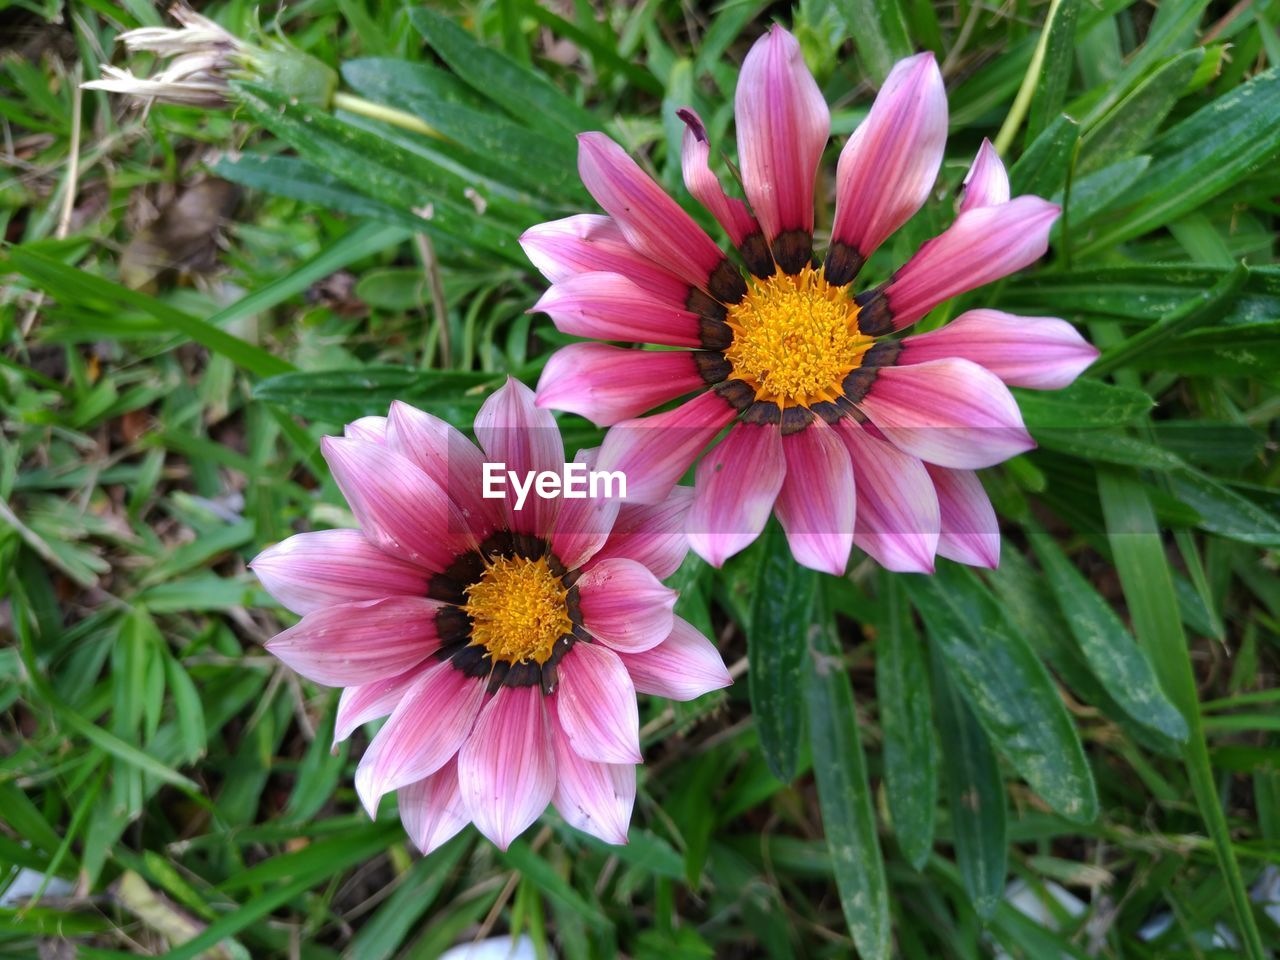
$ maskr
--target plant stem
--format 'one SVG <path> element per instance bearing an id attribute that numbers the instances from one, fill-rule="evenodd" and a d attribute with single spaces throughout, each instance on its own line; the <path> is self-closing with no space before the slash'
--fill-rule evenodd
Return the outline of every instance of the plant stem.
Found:
<path id="1" fill-rule="evenodd" d="M 405 111 L 374 102 L 344 91 L 338 91 L 333 94 L 332 104 L 334 108 L 385 122 L 398 127 L 438 139 L 446 139 L 438 131 L 417 117 Z"/>
<path id="2" fill-rule="evenodd" d="M 993 145 L 998 154 L 1004 155 L 1011 146 L 1012 142 L 1028 111 L 1045 58 L 1050 34 L 1062 0 L 1052 0 L 1038 41 L 1028 68 L 1010 109 L 994 141 Z"/>

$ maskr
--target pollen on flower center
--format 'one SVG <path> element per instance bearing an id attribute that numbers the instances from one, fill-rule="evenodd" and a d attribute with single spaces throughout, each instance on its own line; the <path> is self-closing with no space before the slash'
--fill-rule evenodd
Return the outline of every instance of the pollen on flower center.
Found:
<path id="1" fill-rule="evenodd" d="M 858 331 L 858 306 L 848 294 L 847 286 L 834 286 L 809 265 L 795 275 L 780 272 L 752 282 L 746 297 L 728 309 L 727 321 L 733 332 L 733 341 L 723 353 L 732 366 L 732 375 L 754 388 L 758 400 L 774 402 L 781 406 L 807 406 L 817 402 L 835 400 L 841 393 L 842 381 L 860 362 L 873 340 Z"/>
<path id="2" fill-rule="evenodd" d="M 531 559 L 518 557 L 497 557 L 488 561 L 480 579 L 466 588 L 467 603 L 461 608 L 472 620 L 471 641 L 473 645 L 483 646 L 494 661 L 547 663 L 558 639 L 573 629 L 566 602 L 568 589 L 552 571 L 544 558 Z"/>

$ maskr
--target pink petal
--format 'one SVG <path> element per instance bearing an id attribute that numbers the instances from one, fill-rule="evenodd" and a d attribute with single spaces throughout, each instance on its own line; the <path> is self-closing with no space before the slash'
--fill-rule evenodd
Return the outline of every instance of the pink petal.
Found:
<path id="1" fill-rule="evenodd" d="M 375 443 L 384 443 L 387 427 L 387 418 L 380 416 L 365 416 L 345 425 L 343 433 L 345 438 L 362 440 Z"/>
<path id="2" fill-rule="evenodd" d="M 785 531 L 793 557 L 803 566 L 839 576 L 844 573 L 852 547 L 856 506 L 854 477 L 849 452 L 830 426 L 819 418 L 806 428 L 781 439 L 786 462 L 785 479 L 774 509 Z"/>
<path id="3" fill-rule="evenodd" d="M 960 205 L 960 211 L 1001 204 L 1009 201 L 1011 194 L 1009 180 L 1004 166 L 989 139 L 984 138 L 974 162 L 964 180 L 963 198 Z"/>
<path id="4" fill-rule="evenodd" d="M 501 525 L 502 515 L 498 502 L 482 497 L 484 456 L 477 446 L 447 422 L 400 401 L 393 401 L 388 419 L 387 446 L 411 461 L 447 493 L 464 525 L 455 533 L 472 536 L 478 544 Z"/>
<path id="5" fill-rule="evenodd" d="M 610 428 L 602 444 L 597 469 L 604 471 L 622 470 L 627 479 L 627 501 L 634 503 L 653 503 L 663 501 L 700 452 L 738 414 L 735 409 L 714 391 L 707 391 L 673 410 L 640 419 L 622 421 Z"/>
<path id="6" fill-rule="evenodd" d="M 522 483 L 527 476 L 545 471 L 561 475 L 565 462 L 563 443 L 553 415 L 547 410 L 537 408 L 533 391 L 510 376 L 506 384 L 487 399 L 476 416 L 474 430 L 488 461 L 505 465 L 502 471 L 513 471 Z M 531 488 L 521 510 L 515 510 L 517 498 L 509 482 L 505 485 L 506 495 L 501 502 L 511 530 L 538 536 L 548 535 L 552 531 L 560 503 L 559 498 L 542 498 Z"/>
<path id="7" fill-rule="evenodd" d="M 631 280 L 616 273 L 585 273 L 549 287 L 532 309 L 550 315 L 558 331 L 566 334 L 603 340 L 614 340 L 684 347 L 699 347 L 702 343 L 699 315 L 654 296 Z"/>
<path id="8" fill-rule="evenodd" d="M 583 624 L 589 633 L 608 646 L 619 651 L 636 652 L 648 649 L 662 641 L 670 631 L 674 605 L 678 594 L 661 584 L 647 567 L 631 559 L 613 558 L 596 563 L 577 580 Z"/>
<path id="9" fill-rule="evenodd" d="M 400 789 L 398 795 L 400 817 L 407 834 L 418 849 L 425 855 L 438 848 L 458 833 L 470 821 L 460 792 L 456 762 L 452 761 L 430 776 Z"/>
<path id="10" fill-rule="evenodd" d="M 573 749 L 557 718 L 557 709 L 553 708 L 547 712 L 552 725 L 557 777 L 557 787 L 554 800 L 555 806 L 567 823 L 608 843 L 625 845 L 636 792 L 636 770 L 633 764 L 607 764 L 584 760 Z"/>
<path id="11" fill-rule="evenodd" d="M 685 351 L 657 351 L 639 350 L 582 342 L 563 347 L 550 357 L 538 382 L 537 401 L 539 406 L 576 413 L 602 427 L 636 416 L 676 398 L 700 389 L 706 385 L 695 364 L 692 353 Z"/>
<path id="12" fill-rule="evenodd" d="M 901 366 L 955 357 L 971 361 L 987 369 L 1009 385 L 1049 390 L 1067 387 L 1095 360 L 1099 352 L 1069 323 L 1061 319 L 1045 317 L 1024 317 L 987 309 L 978 309 L 965 312 L 938 330 L 905 338 L 897 362 Z"/>
<path id="13" fill-rule="evenodd" d="M 389 715 L 399 702 L 405 692 L 431 665 L 427 660 L 401 673 L 368 683 L 343 688 L 336 713 L 333 743 L 338 744 L 347 739 L 355 729 L 370 721 Z"/>
<path id="14" fill-rule="evenodd" d="M 899 61 L 890 73 L 866 117 L 842 150 L 837 169 L 837 202 L 832 234 L 833 243 L 844 244 L 858 254 L 857 266 L 914 215 L 929 196 L 942 161 L 948 122 L 946 95 L 942 77 L 932 53 L 927 52 Z M 842 284 L 850 281 L 856 269 L 847 275 L 831 276 L 833 283 Z"/>
<path id="15" fill-rule="evenodd" d="M 1049 231 L 1061 212 L 1058 206 L 1035 196 L 1020 196 L 1006 203 L 969 209 L 961 213 L 950 227 L 940 235 L 926 242 L 905 266 L 896 273 L 884 292 L 894 329 L 901 329 L 928 313 L 936 305 L 950 298 L 1001 278 L 1034 262 L 1047 251 Z"/>
<path id="16" fill-rule="evenodd" d="M 289 610 L 301 615 L 335 604 L 394 596 L 424 596 L 430 576 L 425 570 L 404 562 L 376 548 L 357 530 L 342 529 L 300 533 L 264 550 L 249 564 L 267 591 Z"/>
<path id="17" fill-rule="evenodd" d="M 557 779 L 549 722 L 543 703 L 543 695 L 539 686 L 511 687 L 502 686 L 482 710 L 473 730 L 458 754 L 458 780 L 467 812 L 481 832 L 503 850 L 545 810 L 554 793 Z"/>
<path id="18" fill-rule="evenodd" d="M 564 492 L 551 541 L 552 551 L 565 567 L 571 570 L 579 568 L 596 554 L 608 539 L 621 504 L 619 483 L 613 484 L 611 494 L 601 480 L 593 497 L 588 478 L 582 482 L 585 495 L 581 497 Z M 574 462 L 583 464 L 586 470 L 594 470 L 596 457 L 593 451 L 589 454 L 580 452 Z"/>
<path id="19" fill-rule="evenodd" d="M 941 534 L 938 546 L 938 554 L 961 563 L 993 569 L 998 566 L 1000 553 L 1000 533 L 994 510 L 977 474 L 971 471 L 946 469 L 925 463 L 926 468 L 934 484 L 941 510 Z"/>
<path id="20" fill-rule="evenodd" d="M 940 512 L 938 499 L 924 464 L 900 451 L 890 443 L 877 439 L 855 422 L 845 419 L 835 428 L 849 450 L 857 480 L 858 501 L 854 543 L 871 556 L 882 566 L 891 571 L 932 573 L 940 528 Z"/>
<path id="21" fill-rule="evenodd" d="M 600 132 L 579 134 L 579 171 L 584 185 L 605 211 L 612 216 L 631 245 L 650 259 L 690 284 L 704 288 L 725 259 L 719 248 L 680 206 L 616 143 Z"/>
<path id="22" fill-rule="evenodd" d="M 735 99 L 739 161 L 746 195 L 771 245 L 782 233 L 796 229 L 811 235 L 813 230 L 815 177 L 830 130 L 829 111 L 817 85 L 804 62 L 799 44 L 789 32 L 775 25 L 751 47 L 740 72 Z M 785 265 L 788 270 L 798 270 L 802 263 Z"/>
<path id="23" fill-rule="evenodd" d="M 374 738 L 357 767 L 355 779 L 357 792 L 370 817 L 375 817 L 381 797 L 398 788 L 422 779 L 438 770 L 454 757 L 470 733 L 484 699 L 486 683 L 484 678 L 469 677 L 447 660 L 427 668 L 405 693 L 388 720 Z"/>
<path id="24" fill-rule="evenodd" d="M 559 663 L 560 684 L 553 701 L 560 726 L 575 753 L 584 759 L 602 763 L 634 764 L 642 761 L 639 740 L 639 725 L 635 689 L 629 674 L 618 654 L 598 644 L 577 642 Z"/>
<path id="25" fill-rule="evenodd" d="M 306 615 L 301 621 L 268 641 L 266 649 L 302 676 L 324 685 L 338 687 L 360 685 L 397 675 L 419 663 L 439 648 L 435 617 L 442 604 L 425 598 L 393 597 L 386 599 L 354 602 L 328 607 Z"/>
<path id="26" fill-rule="evenodd" d="M 471 548 L 471 537 L 463 532 L 466 524 L 453 508 L 445 491 L 406 458 L 383 445 L 361 440 L 324 437 L 321 443 L 321 450 L 331 469 L 337 484 L 359 522 L 364 535 L 381 550 L 432 571 L 444 570 L 458 554 Z"/>
<path id="27" fill-rule="evenodd" d="M 560 220 L 539 224 L 528 229 L 519 240 L 527 256 L 547 279 L 554 283 L 562 283 L 580 274 L 596 272 L 615 273 L 623 275 L 654 296 L 676 306 L 683 306 L 689 297 L 689 285 L 658 265 L 631 246 L 615 221 L 610 217 L 593 214 L 580 214 Z"/>
<path id="28" fill-rule="evenodd" d="M 786 471 L 780 428 L 776 425 L 760 425 L 740 423 L 733 427 L 727 437 L 704 457 L 697 469 L 694 502 L 686 525 L 692 549 L 711 564 L 720 568 L 726 559 L 749 546 L 761 533 L 782 487 Z"/>
<path id="29" fill-rule="evenodd" d="M 637 691 L 680 701 L 692 700 L 713 690 L 730 686 L 732 679 L 713 643 L 686 621 L 676 616 L 670 635 L 660 645 L 641 653 L 623 653 L 619 654 L 631 677 Z"/>
<path id="30" fill-rule="evenodd" d="M 1025 429 L 1017 403 L 1002 382 L 994 374 L 967 360 L 947 359 L 907 366 L 879 368 L 868 392 L 858 405 L 891 442 L 908 454 L 937 465 L 962 469 L 975 469 L 994 465 L 1035 447 L 1035 443 Z"/>
<path id="31" fill-rule="evenodd" d="M 666 579 L 678 569 L 688 552 L 688 541 L 685 531 L 686 518 L 693 501 L 693 489 L 677 485 L 663 502 L 655 504 L 622 504 L 609 538 L 590 562 L 594 564 L 613 558 L 627 558 L 643 564 L 660 580 Z"/>
<path id="32" fill-rule="evenodd" d="M 711 171 L 709 163 L 710 146 L 705 127 L 696 111 L 686 107 L 677 111 L 677 115 L 685 124 L 682 145 L 682 172 L 687 189 L 716 219 L 726 232 L 735 246 L 740 246 L 747 237 L 760 231 L 760 227 L 742 200 L 728 196 L 723 189 L 719 178 Z"/>

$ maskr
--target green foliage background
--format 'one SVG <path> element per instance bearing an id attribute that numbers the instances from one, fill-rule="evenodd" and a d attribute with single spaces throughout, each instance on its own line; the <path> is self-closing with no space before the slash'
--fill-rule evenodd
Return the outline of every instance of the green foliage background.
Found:
<path id="1" fill-rule="evenodd" d="M 425 137 L 353 112 L 298 105 L 246 82 L 233 112 L 156 107 L 146 114 L 74 85 L 97 74 L 119 29 L 162 20 L 145 0 L 33 0 L 0 7 L 3 261 L 0 300 L 0 887 L 22 871 L 49 879 L 43 898 L 0 907 L 0 955 L 423 958 L 487 931 L 523 930 L 559 957 L 980 957 L 1263 958 L 1280 940 L 1263 888 L 1280 855 L 1276 669 L 1280 594 L 1275 420 L 1280 411 L 1280 269 L 1273 265 L 1280 178 L 1280 2 L 1072 0 L 929 4 L 926 0 L 607 4 L 497 0 L 464 8 L 315 0 L 256 11 L 272 32 L 340 69 L 346 92 L 411 113 L 441 136 Z M 646 763 L 629 847 L 607 848 L 548 815 L 505 855 L 467 831 L 429 858 L 416 857 L 391 813 L 370 824 L 350 784 L 365 733 L 329 752 L 336 693 L 300 682 L 259 647 L 288 620 L 244 569 L 254 552 L 296 530 L 351 523 L 317 452 L 317 437 L 400 397 L 467 428 L 482 398 L 510 372 L 531 384 L 560 335 L 528 309 L 543 288 L 514 241 L 528 224 L 594 207 L 575 177 L 575 132 L 606 129 L 680 196 L 677 106 L 694 104 L 727 151 L 737 65 L 750 42 L 775 18 L 794 29 L 833 109 L 834 139 L 818 194 L 829 203 L 835 154 L 897 56 L 932 48 L 949 83 L 952 134 L 937 196 L 864 271 L 876 280 L 947 223 L 956 189 L 983 135 L 998 139 L 1017 191 L 1058 199 L 1066 210 L 1043 265 L 935 311 L 930 326 L 973 304 L 1072 319 L 1105 351 L 1084 379 L 1060 394 L 1016 393 L 1040 449 L 984 474 L 1006 531 L 1002 568 L 979 575 L 943 561 L 936 578 L 886 575 L 856 558 L 845 580 L 799 571 L 775 529 L 718 573 L 693 558 L 674 576 L 683 615 L 717 638 L 741 682 L 693 704 L 641 703 Z M 236 32 L 254 31 L 252 4 L 220 1 L 203 10 Z M 1012 879 L 1049 919 L 1034 921 L 1005 897 Z M 582 419 L 563 417 L 569 449 L 599 437 Z M 1086 905 L 1074 916 L 1055 895 L 1065 888 Z"/>

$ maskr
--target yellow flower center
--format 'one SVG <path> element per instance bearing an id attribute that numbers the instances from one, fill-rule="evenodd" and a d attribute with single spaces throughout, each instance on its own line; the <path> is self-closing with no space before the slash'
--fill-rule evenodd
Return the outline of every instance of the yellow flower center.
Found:
<path id="1" fill-rule="evenodd" d="M 485 647 L 493 660 L 514 663 L 532 661 L 541 665 L 550 658 L 556 641 L 573 628 L 566 605 L 567 589 L 543 558 L 501 557 L 489 561 L 480 579 L 466 588 L 467 603 L 462 608 L 472 619 L 471 644 Z"/>
<path id="2" fill-rule="evenodd" d="M 807 265 L 796 276 L 778 272 L 768 278 L 752 280 L 746 297 L 728 309 L 727 321 L 733 332 L 733 341 L 723 354 L 733 367 L 731 376 L 743 380 L 754 389 L 758 400 L 776 402 L 781 408 L 834 400 L 842 393 L 842 382 L 874 342 L 858 330 L 858 306 L 848 294 L 848 286 L 832 286 L 820 272 Z"/>

